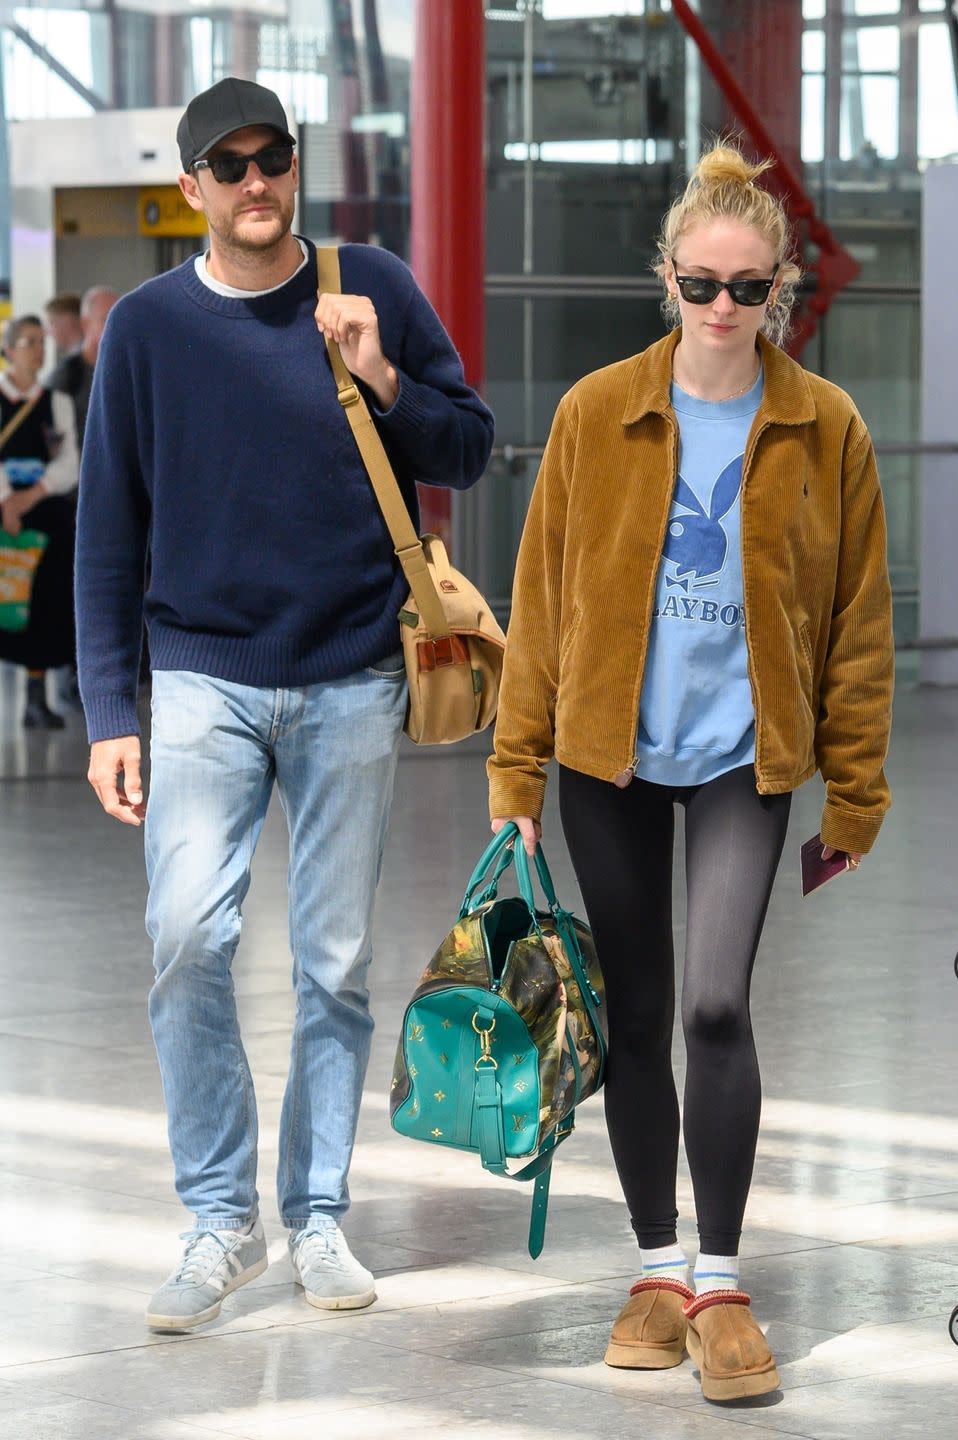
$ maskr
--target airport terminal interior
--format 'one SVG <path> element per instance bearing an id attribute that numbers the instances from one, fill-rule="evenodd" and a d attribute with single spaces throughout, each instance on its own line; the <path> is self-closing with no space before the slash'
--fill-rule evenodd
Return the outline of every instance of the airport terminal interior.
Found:
<path id="1" fill-rule="evenodd" d="M 389 1126 L 392 1064 L 411 990 L 456 917 L 468 876 L 489 839 L 485 764 L 492 732 L 443 748 L 403 744 L 378 897 L 370 988 L 376 1023 L 343 1227 L 356 1256 L 376 1274 L 376 1303 L 351 1312 L 311 1308 L 294 1282 L 273 1189 L 292 1022 L 285 817 L 275 797 L 259 842 L 234 971 L 239 1016 L 260 1106 L 259 1190 L 271 1264 L 195 1333 L 151 1333 L 143 1322 L 148 1298 L 176 1263 L 190 1219 L 174 1192 L 164 1101 L 146 1009 L 152 976 L 142 832 L 105 817 L 85 779 L 89 749 L 70 665 L 46 674 L 44 702 L 63 728 L 25 728 L 26 673 L 0 661 L 0 1431 L 5 1440 L 373 1440 L 435 1433 L 517 1440 L 934 1437 L 958 1440 L 958 913 L 955 828 L 958 811 L 958 418 L 948 390 L 958 318 L 950 254 L 958 212 L 958 18 L 938 0 L 296 0 L 48 0 L 0 6 L 0 268 L 6 316 L 41 315 L 52 296 L 106 285 L 122 293 L 204 250 L 206 230 L 177 198 L 176 122 L 189 98 L 229 74 L 258 81 L 281 96 L 301 151 L 297 230 L 315 241 L 381 244 L 412 264 L 497 420 L 489 471 L 469 494 L 426 498 L 424 514 L 506 624 L 518 540 L 556 403 L 579 376 L 645 348 L 662 333 L 653 244 L 662 214 L 710 137 L 732 132 L 755 154 L 772 145 L 805 265 L 794 357 L 851 394 L 874 438 L 887 512 L 897 672 L 888 776 L 894 805 L 861 869 L 802 899 L 799 849 L 819 829 L 824 786 L 817 776 L 797 791 L 753 979 L 752 1015 L 764 1086 L 761 1131 L 741 1250 L 741 1281 L 779 1362 L 780 1388 L 755 1400 L 705 1401 L 692 1360 L 665 1371 L 613 1369 L 602 1362 L 611 1326 L 641 1268 L 612 1159 L 601 1096 L 586 1101 L 555 1163 L 545 1248 L 534 1261 L 526 1249 L 531 1189 L 484 1173 L 477 1155 L 406 1139 Z M 457 311 L 456 265 L 437 265 L 414 204 L 425 195 L 440 229 L 484 225 L 476 290 Z M 583 911 L 550 783 L 543 841 L 563 905 Z M 467 75 L 479 76 L 479 165 L 451 162 L 443 138 L 469 134 Z M 676 812 L 673 930 L 681 968 L 686 914 L 682 810 Z M 698 1243 L 685 1152 L 679 1170 L 679 1238 L 693 1257 Z M 151 682 L 144 666 L 139 709 L 148 739 Z M 685 1051 L 678 1021 L 672 1050 L 681 1095 Z"/>

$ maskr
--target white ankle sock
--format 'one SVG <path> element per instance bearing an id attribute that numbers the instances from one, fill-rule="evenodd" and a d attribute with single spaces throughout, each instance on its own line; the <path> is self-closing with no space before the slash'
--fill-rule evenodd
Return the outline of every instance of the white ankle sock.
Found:
<path id="1" fill-rule="evenodd" d="M 697 1295 L 718 1290 L 739 1290 L 739 1262 L 737 1256 L 721 1256 L 712 1254 L 700 1253 L 696 1261 L 694 1271 L 694 1287 Z"/>
<path id="2" fill-rule="evenodd" d="M 687 1285 L 689 1281 L 689 1269 L 688 1262 L 680 1244 L 676 1243 L 667 1246 L 650 1249 L 640 1248 L 643 1279 L 656 1278 L 666 1278 L 673 1279 Z"/>

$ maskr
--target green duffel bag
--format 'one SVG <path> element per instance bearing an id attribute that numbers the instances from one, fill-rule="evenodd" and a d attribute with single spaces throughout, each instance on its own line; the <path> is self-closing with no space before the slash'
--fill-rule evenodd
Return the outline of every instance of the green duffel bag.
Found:
<path id="1" fill-rule="evenodd" d="M 484 1169 L 518 1181 L 536 1180 L 528 1246 L 533 1259 L 542 1252 L 551 1166 L 556 1148 L 573 1131 L 575 1106 L 601 1088 L 608 1045 L 603 983 L 589 928 L 559 904 L 541 845 L 534 862 L 548 908 L 536 908 L 528 858 L 515 824 L 510 822 L 489 845 L 470 879 L 457 922 L 428 965 L 406 1010 L 391 1087 L 392 1127 L 408 1137 L 479 1154 Z M 498 885 L 514 859 L 520 896 L 498 899 Z M 528 1162 L 514 1174 L 507 1169 L 510 1159 Z"/>

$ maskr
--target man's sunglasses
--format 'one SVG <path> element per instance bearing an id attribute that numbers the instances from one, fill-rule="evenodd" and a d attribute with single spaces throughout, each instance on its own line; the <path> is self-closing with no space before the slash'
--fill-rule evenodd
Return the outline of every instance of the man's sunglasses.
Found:
<path id="1" fill-rule="evenodd" d="M 684 300 L 692 305 L 703 305 L 713 303 L 723 289 L 727 290 L 735 303 L 744 306 L 759 306 L 767 300 L 778 268 L 777 264 L 769 279 L 742 279 L 725 282 L 705 277 L 675 275 L 676 283 Z"/>
<path id="2" fill-rule="evenodd" d="M 274 178 L 290 172 L 294 151 L 290 145 L 272 145 L 264 148 L 253 154 L 244 155 L 229 151 L 223 151 L 208 160 L 202 159 L 194 162 L 193 169 L 208 168 L 217 182 L 224 184 L 238 184 L 245 178 L 249 164 L 253 162 L 265 178 Z"/>

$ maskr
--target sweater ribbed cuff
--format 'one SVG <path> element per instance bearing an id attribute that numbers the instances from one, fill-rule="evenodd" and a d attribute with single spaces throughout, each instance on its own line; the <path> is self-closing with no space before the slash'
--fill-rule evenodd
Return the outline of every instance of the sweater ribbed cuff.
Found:
<path id="1" fill-rule="evenodd" d="M 394 366 L 399 382 L 399 391 L 395 401 L 389 410 L 384 412 L 374 406 L 374 412 L 377 423 L 387 433 L 405 431 L 420 434 L 426 422 L 427 408 L 418 392 L 423 388 L 413 381 L 398 368 Z"/>
<path id="2" fill-rule="evenodd" d="M 92 745 L 100 741 L 140 734 L 135 694 L 117 694 L 95 695 L 83 695 L 83 701 L 89 741 Z"/>

